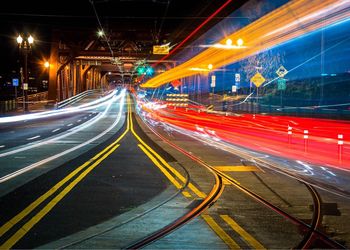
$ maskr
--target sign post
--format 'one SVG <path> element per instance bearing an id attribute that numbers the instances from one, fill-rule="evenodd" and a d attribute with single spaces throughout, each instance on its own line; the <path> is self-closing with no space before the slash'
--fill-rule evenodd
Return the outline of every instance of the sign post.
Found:
<path id="1" fill-rule="evenodd" d="M 236 93 L 239 86 L 240 86 L 240 82 L 241 78 L 240 73 L 235 73 L 235 85 L 232 86 L 232 93 Z"/>
<path id="2" fill-rule="evenodd" d="M 288 72 L 288 70 L 282 65 L 277 69 L 276 73 L 279 77 L 279 78 L 277 82 L 277 90 L 281 91 L 280 92 L 280 101 L 281 109 L 283 106 L 283 92 L 286 88 L 286 79 L 284 79 L 284 77 Z"/>
<path id="3" fill-rule="evenodd" d="M 213 75 L 211 77 L 211 82 L 210 86 L 212 87 L 212 99 L 211 97 L 212 101 L 212 105 L 214 102 L 214 89 L 216 85 L 216 77 L 217 76 Z"/>
<path id="4" fill-rule="evenodd" d="M 19 85 L 19 79 L 17 78 L 13 78 L 12 80 L 12 84 L 15 88 L 15 107 L 17 110 L 17 88 Z"/>
<path id="5" fill-rule="evenodd" d="M 286 88 L 286 79 L 282 78 L 279 78 L 277 81 L 278 86 L 277 87 L 277 88 L 280 92 L 280 105 L 282 109 L 283 106 L 283 92 Z"/>
<path id="6" fill-rule="evenodd" d="M 23 85 L 24 83 L 23 69 L 21 66 L 20 71 L 21 78 L 22 88 L 22 100 L 23 108 L 23 112 L 25 112 L 25 94 Z"/>
<path id="7" fill-rule="evenodd" d="M 257 87 L 257 106 L 259 103 L 258 104 L 259 93 L 259 87 L 264 83 L 266 79 L 258 72 L 249 80 Z"/>

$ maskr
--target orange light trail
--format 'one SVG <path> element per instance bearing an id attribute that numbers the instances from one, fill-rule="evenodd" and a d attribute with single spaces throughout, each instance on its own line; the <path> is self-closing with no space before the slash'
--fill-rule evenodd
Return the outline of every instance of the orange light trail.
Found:
<path id="1" fill-rule="evenodd" d="M 213 47 L 207 49 L 196 56 L 180 65 L 169 70 L 149 80 L 140 86 L 146 88 L 156 88 L 174 80 L 197 74 L 198 72 L 189 69 L 193 68 L 207 68 L 209 64 L 213 64 L 213 69 L 236 62 L 255 54 L 316 30 L 344 20 L 350 17 L 350 1 L 346 0 L 319 0 L 315 1 L 305 0 L 293 0 L 238 31 L 231 34 L 220 41 L 221 44 L 225 44 L 228 38 L 234 41 L 240 38 L 244 40 L 245 44 L 244 48 L 232 50 L 226 50 Z"/>

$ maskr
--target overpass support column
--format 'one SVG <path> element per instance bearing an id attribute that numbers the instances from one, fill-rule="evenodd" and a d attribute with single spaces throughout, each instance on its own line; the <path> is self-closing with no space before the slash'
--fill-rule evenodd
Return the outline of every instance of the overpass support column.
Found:
<path id="1" fill-rule="evenodd" d="M 59 69 L 58 60 L 58 46 L 57 42 L 52 42 L 51 47 L 49 62 L 50 62 L 49 73 L 49 77 L 48 96 L 48 100 L 51 100 L 55 102 L 59 101 L 60 99 L 58 94 L 60 93 L 60 87 L 58 83 L 58 67 Z"/>

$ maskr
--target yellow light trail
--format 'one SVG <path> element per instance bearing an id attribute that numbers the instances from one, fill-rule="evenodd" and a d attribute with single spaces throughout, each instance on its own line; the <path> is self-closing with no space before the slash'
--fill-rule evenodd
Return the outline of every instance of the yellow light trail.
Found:
<path id="1" fill-rule="evenodd" d="M 242 39 L 245 46 L 240 49 L 229 50 L 212 47 L 207 49 L 186 62 L 163 73 L 153 78 L 141 85 L 141 87 L 150 88 L 156 88 L 172 81 L 197 74 L 199 73 L 192 69 L 207 69 L 209 64 L 213 64 L 213 69 L 221 67 L 228 64 L 236 62 L 262 51 L 321 28 L 344 20 L 350 17 L 350 0 L 293 0 L 266 15 L 254 22 L 224 38 L 219 42 L 224 45 L 227 39 L 234 41 L 238 39 Z"/>

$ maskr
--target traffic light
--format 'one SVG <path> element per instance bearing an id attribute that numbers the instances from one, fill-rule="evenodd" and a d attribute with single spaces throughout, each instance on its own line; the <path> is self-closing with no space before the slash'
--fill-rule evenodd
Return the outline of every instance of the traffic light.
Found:
<path id="1" fill-rule="evenodd" d="M 154 74 L 154 70 L 151 66 L 147 66 L 146 71 L 146 75 L 148 76 L 152 76 Z"/>
<path id="2" fill-rule="evenodd" d="M 142 65 L 138 66 L 136 70 L 137 70 L 137 72 L 138 76 L 143 75 L 152 76 L 154 73 L 154 69 L 150 66 L 140 66 Z"/>
<path id="3" fill-rule="evenodd" d="M 141 66 L 137 67 L 137 73 L 139 76 L 144 74 L 146 72 L 146 68 L 144 66 Z"/>

